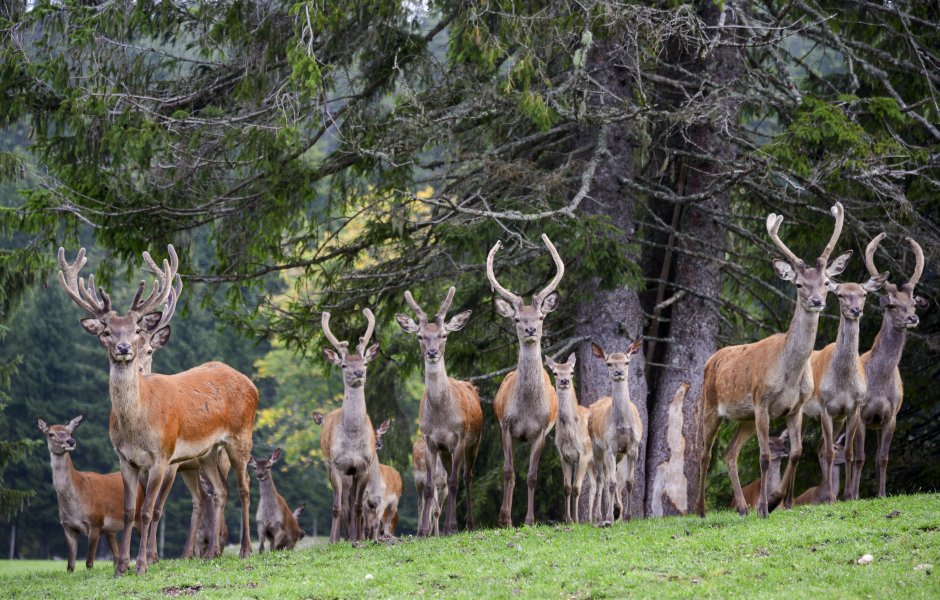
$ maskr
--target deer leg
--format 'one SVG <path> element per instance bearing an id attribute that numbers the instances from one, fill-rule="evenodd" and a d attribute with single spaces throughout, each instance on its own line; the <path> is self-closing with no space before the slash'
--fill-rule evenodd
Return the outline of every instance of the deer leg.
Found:
<path id="1" fill-rule="evenodd" d="M 457 533 L 456 504 L 457 502 L 457 489 L 462 468 L 462 462 L 465 452 L 465 438 L 461 438 L 451 456 L 451 467 L 448 478 L 447 518 L 445 522 L 445 534 L 452 534 Z"/>
<path id="2" fill-rule="evenodd" d="M 116 561 L 119 556 L 120 546 L 115 533 L 113 532 L 105 532 L 104 534 L 110 550 L 112 554 L 113 561 Z"/>
<path id="3" fill-rule="evenodd" d="M 501 441 L 504 457 L 503 480 L 504 484 L 502 505 L 500 511 L 499 522 L 500 526 L 508 527 L 512 527 L 511 512 L 514 484 L 515 486 L 515 474 L 513 462 L 513 447 L 514 441 L 510 433 L 508 427 L 501 426 Z"/>
<path id="4" fill-rule="evenodd" d="M 433 448 L 431 442 L 426 438 L 425 451 L 425 477 L 424 496 L 422 505 L 423 509 L 419 517 L 419 523 L 418 536 L 424 537 L 429 535 L 432 527 L 430 522 L 433 509 L 432 505 L 435 500 L 435 480 L 437 463 L 439 450 L 435 445 Z"/>
<path id="5" fill-rule="evenodd" d="M 896 426 L 896 417 L 892 416 L 890 420 L 882 426 L 880 439 L 878 457 L 878 497 L 882 498 L 886 497 L 886 477 L 890 446 Z"/>
<path id="6" fill-rule="evenodd" d="M 420 482 L 418 477 L 415 477 L 415 484 L 418 503 L 418 529 L 419 535 L 422 530 L 424 521 L 424 507 L 426 502 L 424 497 L 425 485 Z"/>
<path id="7" fill-rule="evenodd" d="M 860 496 L 860 482 L 862 471 L 865 461 L 865 441 L 867 430 L 866 424 L 863 420 L 859 419 L 858 428 L 857 426 L 854 444 L 854 464 L 851 499 L 858 500 Z"/>
<path id="8" fill-rule="evenodd" d="M 566 524 L 572 522 L 571 511 L 571 500 L 572 488 L 571 483 L 573 470 L 562 457 L 561 466 L 563 477 L 564 507 L 564 519 Z"/>
<path id="9" fill-rule="evenodd" d="M 758 502 L 758 515 L 765 518 L 769 516 L 768 499 L 771 490 L 769 490 L 769 476 L 770 460 L 771 456 L 769 444 L 769 413 L 764 409 L 759 406 L 755 412 L 755 428 L 757 435 L 759 446 L 759 461 L 761 476 L 761 489 Z"/>
<path id="10" fill-rule="evenodd" d="M 124 489 L 124 528 L 120 554 L 115 560 L 115 576 L 124 574 L 128 570 L 133 525 L 134 527 L 139 478 L 138 469 L 131 466 L 125 461 L 121 460 L 120 465 Z"/>
<path id="11" fill-rule="evenodd" d="M 153 564 L 159 561 L 157 545 L 157 532 L 159 523 L 162 516 L 163 509 L 171 490 L 176 477 L 178 465 L 171 465 L 168 470 L 165 479 L 160 488 L 154 510 L 153 522 L 154 524 L 148 542 L 148 563 Z"/>
<path id="12" fill-rule="evenodd" d="M 703 418 L 702 441 L 703 445 L 699 475 L 699 479 L 697 505 L 696 512 L 701 517 L 705 517 L 706 512 L 705 503 L 705 490 L 708 470 L 710 466 L 712 450 L 714 443 L 718 433 L 718 428 L 720 421 L 717 410 L 711 409 L 705 409 Z M 707 385 L 706 390 L 703 394 L 707 394 Z M 706 397 L 703 402 L 708 399 Z"/>
<path id="13" fill-rule="evenodd" d="M 843 500 L 849 500 L 851 495 L 851 487 L 853 478 L 854 468 L 853 460 L 855 455 L 854 448 L 860 418 L 859 407 L 856 407 L 855 411 L 848 417 L 846 427 L 846 436 L 844 442 L 845 468 L 845 480 L 842 496 Z"/>
<path id="14" fill-rule="evenodd" d="M 820 422 L 822 433 L 818 448 L 819 461 L 822 471 L 822 478 L 820 498 L 826 503 L 831 503 L 834 499 L 832 477 L 832 465 L 834 461 L 833 428 L 832 417 L 823 405 L 820 415 Z"/>
<path id="15" fill-rule="evenodd" d="M 265 545 L 266 537 L 266 527 L 263 523 L 259 523 L 257 527 L 257 535 L 259 539 L 259 546 L 258 551 L 259 555 L 263 554 Z"/>
<path id="16" fill-rule="evenodd" d="M 329 542 L 332 544 L 338 542 L 340 524 L 343 519 L 343 475 L 331 466 L 329 466 L 329 474 L 331 483 L 333 490 L 332 517 L 331 531 Z M 347 537 L 351 533 L 347 526 Z"/>
<path id="17" fill-rule="evenodd" d="M 541 454 L 544 448 L 546 433 L 543 431 L 533 440 L 530 454 L 530 458 L 527 477 L 527 511 L 525 521 L 526 525 L 535 525 L 534 506 L 534 498 L 537 479 L 538 467 Z"/>
<path id="18" fill-rule="evenodd" d="M 63 528 L 66 540 L 67 552 L 67 572 L 72 572 L 74 571 L 77 554 L 77 550 L 79 533 L 69 527 L 65 526 Z"/>
<path id="19" fill-rule="evenodd" d="M 93 567 L 98 545 L 100 533 L 100 529 L 93 529 L 95 528 L 89 530 L 88 539 L 88 546 L 86 558 L 86 569 L 92 569 Z"/>
<path id="20" fill-rule="evenodd" d="M 249 513 L 250 509 L 250 483 L 247 471 L 247 464 L 250 457 L 252 443 L 249 431 L 247 440 L 239 440 L 233 444 L 225 446 L 234 473 L 242 507 L 240 558 L 247 558 L 253 552 L 250 537 Z M 221 518 L 221 505 L 216 513 L 217 519 L 213 538 L 218 539 L 218 525 Z M 220 489 L 212 479 L 214 489 Z"/>
<path id="21" fill-rule="evenodd" d="M 590 463 L 588 456 L 583 454 L 578 457 L 580 458 L 574 472 L 574 477 L 572 483 L 572 495 L 574 503 L 573 513 L 572 517 L 574 522 L 578 523 L 581 522 L 580 507 L 580 500 L 583 483 Z"/>
<path id="22" fill-rule="evenodd" d="M 638 453 L 639 447 L 638 443 L 628 451 L 626 458 L 626 472 L 625 493 L 626 497 L 625 506 L 622 510 L 621 515 L 621 520 L 630 521 L 632 517 L 632 505 L 635 475 L 635 471 L 639 456 Z"/>
<path id="23" fill-rule="evenodd" d="M 742 448 L 755 432 L 756 425 L 754 421 L 747 420 L 738 422 L 738 427 L 732 440 L 726 449 L 725 454 L 725 460 L 732 485 L 734 496 L 735 507 L 739 514 L 743 516 L 747 515 L 749 511 L 747 503 L 743 493 L 740 481 L 738 467 L 738 458 Z"/>
<path id="24" fill-rule="evenodd" d="M 200 460 L 200 473 L 208 480 L 211 486 L 213 493 L 204 498 L 203 510 L 210 510 L 212 525 L 209 531 L 209 543 L 205 558 L 212 559 L 221 555 L 221 550 L 218 524 L 223 517 L 222 512 L 223 508 L 221 496 L 216 491 L 221 489 L 223 485 L 220 474 L 213 459 L 207 460 Z"/>
<path id="25" fill-rule="evenodd" d="M 145 575 L 148 567 L 148 545 L 151 527 L 153 527 L 153 511 L 167 472 L 167 463 L 160 461 L 155 461 L 147 471 L 144 499 L 140 512 L 141 527 L 139 548 L 135 568 L 136 575 Z"/>
<path id="26" fill-rule="evenodd" d="M 364 475 L 354 476 L 355 501 L 356 521 L 358 529 L 357 534 L 357 539 L 364 541 L 365 537 L 362 526 L 363 522 L 363 504 L 365 492 L 368 481 L 368 477 Z"/>
<path id="27" fill-rule="evenodd" d="M 776 507 L 782 496 L 784 509 L 792 508 L 795 495 L 795 476 L 798 463 L 801 457 L 802 449 L 802 407 L 798 407 L 787 416 L 787 426 L 790 443 L 790 449 L 786 468 L 779 489 L 773 492 L 770 501 L 770 510 Z"/>
<path id="28" fill-rule="evenodd" d="M 465 446 L 464 459 L 464 473 L 465 493 L 466 515 L 466 527 L 469 532 L 475 529 L 472 512 L 472 484 L 473 476 L 472 472 L 475 464 L 479 447 L 479 442 L 473 444 L 468 444 Z"/>
<path id="29" fill-rule="evenodd" d="M 183 549 L 182 556 L 183 559 L 189 559 L 193 558 L 196 541 L 202 518 L 205 497 L 199 483 L 199 474 L 198 470 L 187 469 L 180 472 L 182 479 L 192 498 L 192 508 L 190 529 Z"/>
<path id="30" fill-rule="evenodd" d="M 614 506 L 616 502 L 617 495 L 616 460 L 616 454 L 612 452 L 605 452 L 603 457 L 604 463 L 604 482 L 605 516 L 600 526 L 610 526 L 614 519 Z"/>

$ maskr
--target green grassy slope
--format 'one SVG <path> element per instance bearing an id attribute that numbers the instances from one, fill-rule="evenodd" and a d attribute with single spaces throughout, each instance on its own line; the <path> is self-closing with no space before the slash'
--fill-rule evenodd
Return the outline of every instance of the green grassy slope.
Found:
<path id="1" fill-rule="evenodd" d="M 229 556 L 213 562 L 168 560 L 155 565 L 145 577 L 128 576 L 115 580 L 105 568 L 68 574 L 49 570 L 0 576 L 2 594 L 26 597 L 66 597 L 123 596 L 156 598 L 186 594 L 208 598 L 255 597 L 278 598 L 458 596 L 467 597 L 610 597 L 637 596 L 754 597 L 866 597 L 940 598 L 940 573 L 931 573 L 925 563 L 940 567 L 940 495 L 917 495 L 774 512 L 768 521 L 724 511 L 702 519 L 695 517 L 635 521 L 605 529 L 588 526 L 546 526 L 509 530 L 486 530 L 433 540 L 405 539 L 396 544 L 319 546 L 291 553 L 256 555 L 245 561 Z M 874 561 L 866 567 L 855 563 L 863 554 L 872 554 Z"/>

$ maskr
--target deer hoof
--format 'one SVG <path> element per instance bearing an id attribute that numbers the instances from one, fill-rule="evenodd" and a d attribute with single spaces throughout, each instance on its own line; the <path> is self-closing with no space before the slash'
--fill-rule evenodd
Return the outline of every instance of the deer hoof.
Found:
<path id="1" fill-rule="evenodd" d="M 742 508 L 737 509 L 740 516 L 747 516 L 749 513 L 749 509 L 746 507 Z"/>

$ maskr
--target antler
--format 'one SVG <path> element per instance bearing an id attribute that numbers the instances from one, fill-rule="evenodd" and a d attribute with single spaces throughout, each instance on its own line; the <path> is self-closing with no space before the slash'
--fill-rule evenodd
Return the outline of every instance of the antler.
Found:
<path id="1" fill-rule="evenodd" d="M 906 285 L 912 291 L 915 285 L 918 283 L 923 271 L 924 265 L 924 255 L 921 246 L 913 239 L 909 237 L 904 238 L 912 247 L 916 259 L 914 272 Z"/>
<path id="2" fill-rule="evenodd" d="M 442 324 L 451 305 L 455 294 L 456 289 L 455 286 L 450 286 L 446 295 L 436 314 L 435 319 L 438 324 Z"/>
<path id="3" fill-rule="evenodd" d="M 178 266 L 178 257 L 172 243 L 168 247 L 169 261 L 164 259 L 162 269 L 158 266 L 147 251 L 143 251 L 143 257 L 149 271 L 158 277 L 150 294 L 144 301 L 139 300 L 146 285 L 142 282 L 130 307 L 130 311 L 140 313 L 150 312 L 158 306 L 166 302 L 173 288 L 172 283 L 177 276 Z"/>
<path id="4" fill-rule="evenodd" d="M 82 309 L 97 317 L 107 314 L 111 309 L 110 298 L 102 288 L 101 293 L 103 300 L 98 298 L 94 290 L 94 275 L 89 276 L 89 288 L 86 289 L 83 278 L 78 278 L 78 274 L 87 261 L 85 248 L 80 249 L 74 262 L 70 265 L 66 261 L 64 248 L 60 247 L 58 251 L 58 260 L 60 265 L 59 282 L 69 297 Z"/>
<path id="5" fill-rule="evenodd" d="M 158 331 L 167 325 L 174 315 L 177 302 L 182 292 L 182 281 L 178 273 L 175 278 L 176 284 L 174 288 L 169 292 L 167 299 L 161 318 L 157 326 L 151 330 L 155 332 Z"/>
<path id="6" fill-rule="evenodd" d="M 494 258 L 496 253 L 502 246 L 501 241 L 497 241 L 488 254 L 486 266 L 487 270 L 487 276 L 492 286 L 493 290 L 515 305 L 519 305 L 523 304 L 522 298 L 500 285 L 496 279 L 493 267 Z"/>
<path id="7" fill-rule="evenodd" d="M 348 355 L 348 342 L 344 341 L 340 342 L 332 333 L 329 327 L 330 313 L 328 312 L 322 312 L 321 323 L 325 335 L 330 342 L 343 358 Z"/>
<path id="8" fill-rule="evenodd" d="M 546 234 L 542 233 L 541 237 L 543 241 L 550 253 L 556 266 L 556 273 L 554 277 L 544 289 L 533 297 L 533 303 L 538 304 L 546 297 L 556 289 L 564 274 L 564 264 L 559 255 L 556 249 Z"/>
<path id="9" fill-rule="evenodd" d="M 784 255 L 791 264 L 791 265 L 796 266 L 804 264 L 802 260 L 797 257 L 780 239 L 778 235 L 779 229 L 783 221 L 783 216 L 770 213 L 767 218 L 766 223 L 766 229 L 772 240 L 777 247 Z"/>
<path id="10" fill-rule="evenodd" d="M 375 318 L 372 312 L 369 308 L 364 308 L 362 312 L 365 316 L 367 320 L 367 328 L 365 334 L 360 338 L 359 343 L 356 348 L 360 356 L 365 356 L 365 352 L 373 333 L 375 324 Z"/>
<path id="11" fill-rule="evenodd" d="M 878 277 L 880 274 L 875 266 L 873 262 L 873 257 L 881 241 L 882 241 L 886 234 L 882 232 L 870 241 L 866 248 L 864 259 L 865 265 L 869 273 L 873 277 Z"/>
<path id="12" fill-rule="evenodd" d="M 421 308 L 414 299 L 409 289 L 404 295 L 406 301 L 412 309 L 413 311 L 422 323 L 427 323 L 427 315 Z"/>
<path id="13" fill-rule="evenodd" d="M 830 211 L 836 220 L 833 233 L 828 244 L 827 244 L 819 258 L 824 264 L 827 261 L 839 238 L 843 227 L 844 219 L 844 210 L 842 204 L 837 201 Z"/>

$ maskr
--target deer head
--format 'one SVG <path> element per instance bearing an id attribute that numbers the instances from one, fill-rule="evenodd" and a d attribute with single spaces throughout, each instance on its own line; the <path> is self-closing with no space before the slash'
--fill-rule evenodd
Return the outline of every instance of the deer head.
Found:
<path id="1" fill-rule="evenodd" d="M 794 283 L 798 292 L 798 305 L 808 312 L 819 312 L 824 309 L 826 296 L 828 290 L 829 278 L 841 274 L 852 254 L 851 250 L 844 253 L 828 264 L 829 257 L 840 236 L 844 220 L 844 212 L 841 203 L 837 202 L 830 210 L 836 220 L 833 233 L 830 240 L 817 260 L 814 267 L 807 267 L 804 261 L 796 256 L 779 238 L 778 233 L 784 217 L 773 213 L 767 216 L 766 227 L 771 239 L 787 260 L 774 259 L 773 264 L 775 271 L 780 278 Z"/>
<path id="2" fill-rule="evenodd" d="M 501 297 L 495 298 L 497 312 L 504 317 L 514 318 L 517 336 L 521 344 L 526 345 L 537 344 L 541 341 L 544 317 L 558 307 L 559 296 L 555 290 L 560 282 L 564 273 L 564 264 L 554 246 L 546 235 L 542 234 L 542 239 L 556 264 L 556 274 L 546 287 L 532 297 L 532 305 L 526 306 L 522 298 L 500 285 L 496 278 L 493 266 L 495 255 L 502 245 L 498 240 L 487 256 L 487 276 L 493 288 Z"/>
<path id="3" fill-rule="evenodd" d="M 83 415 L 79 415 L 74 418 L 66 425 L 49 425 L 41 418 L 36 419 L 39 430 L 46 436 L 47 445 L 50 453 L 57 455 L 62 455 L 73 451 L 76 447 L 76 442 L 72 435 L 75 429 L 79 426 L 83 419 Z"/>
<path id="4" fill-rule="evenodd" d="M 642 338 L 639 338 L 631 343 L 627 350 L 622 353 L 617 353 L 607 354 L 602 347 L 597 344 L 592 342 L 592 351 L 595 356 L 605 361 L 612 381 L 617 382 L 624 381 L 627 377 L 629 364 L 642 347 Z"/>
<path id="5" fill-rule="evenodd" d="M 248 465 L 254 468 L 259 481 L 264 481 L 270 477 L 271 468 L 281 456 L 282 452 L 280 448 L 276 448 L 269 458 L 265 459 L 255 459 L 253 456 L 249 458 Z"/>
<path id="6" fill-rule="evenodd" d="M 385 433 L 389 430 L 390 424 L 390 420 L 386 419 L 375 431 L 376 447 L 377 451 L 383 447 L 383 437 Z"/>
<path id="7" fill-rule="evenodd" d="M 427 366 L 433 365 L 443 361 L 446 342 L 449 333 L 461 330 L 466 324 L 471 314 L 470 310 L 459 313 L 449 320 L 445 322 L 446 314 L 453 300 L 455 292 L 455 287 L 451 285 L 446 296 L 434 317 L 433 321 L 429 321 L 428 316 L 415 301 L 410 291 L 405 292 L 406 301 L 412 309 L 418 319 L 417 324 L 412 318 L 402 314 L 396 314 L 395 318 L 403 332 L 416 334 Z"/>
<path id="8" fill-rule="evenodd" d="M 851 283 L 838 283 L 830 279 L 827 285 L 829 291 L 835 293 L 838 299 L 842 317 L 853 321 L 858 320 L 863 314 L 866 296 L 870 292 L 874 292 L 882 288 L 888 276 L 887 272 L 872 277 L 863 284 Z"/>
<path id="9" fill-rule="evenodd" d="M 834 448 L 835 452 L 833 464 L 836 465 L 843 465 L 846 463 L 845 450 L 845 432 L 839 437 L 834 444 Z M 837 481 L 835 485 L 838 485 Z"/>
<path id="10" fill-rule="evenodd" d="M 545 361 L 550 370 L 554 374 L 556 385 L 559 390 L 567 390 L 572 386 L 574 371 L 576 364 L 576 357 L 575 353 L 571 353 L 568 357 L 566 362 L 562 363 L 557 363 L 550 357 L 546 357 Z"/>
<path id="11" fill-rule="evenodd" d="M 169 244 L 168 249 L 170 260 L 164 260 L 161 275 L 155 283 L 152 291 L 146 299 L 141 299 L 147 284 L 142 280 L 126 315 L 120 315 L 112 309 L 109 295 L 100 287 L 96 293 L 93 275 L 89 276 L 87 288 L 83 279 L 77 275 L 87 261 L 84 248 L 80 249 L 75 261 L 71 265 L 66 262 L 63 248 L 59 248 L 58 255 L 60 266 L 59 281 L 68 296 L 81 308 L 94 316 L 80 320 L 87 332 L 97 336 L 100 343 L 108 352 L 111 364 L 132 364 L 140 355 L 142 334 L 155 332 L 163 319 L 163 312 L 153 310 L 166 302 L 173 289 L 171 284 L 177 275 L 178 259 L 174 248 Z M 152 263 L 149 253 L 144 252 L 145 262 Z"/>
<path id="12" fill-rule="evenodd" d="M 771 461 L 780 461 L 789 455 L 789 447 L 788 430 L 784 430 L 779 436 L 771 436 L 768 438 L 771 457 Z"/>
<path id="13" fill-rule="evenodd" d="M 367 328 L 365 334 L 361 337 L 354 354 L 348 354 L 348 341 L 340 342 L 332 333 L 329 327 L 330 313 L 325 311 L 322 315 L 321 324 L 325 335 L 335 350 L 328 348 L 324 348 L 324 352 L 329 362 L 343 369 L 344 383 L 348 388 L 360 388 L 365 384 L 367 365 L 377 354 L 379 346 L 377 343 L 368 348 L 368 344 L 374 331 L 375 319 L 373 313 L 368 307 L 362 310 L 367 320 Z"/>
<path id="14" fill-rule="evenodd" d="M 889 282 L 884 283 L 885 294 L 881 296 L 880 303 L 885 310 L 885 316 L 894 328 L 900 330 L 917 327 L 919 319 L 915 312 L 918 308 L 922 309 L 927 307 L 927 302 L 924 298 L 914 295 L 914 289 L 922 274 L 924 266 L 924 256 L 923 251 L 919 244 L 908 236 L 905 240 L 912 246 L 915 257 L 915 266 L 914 271 L 909 280 L 900 286 Z M 885 234 L 881 233 L 868 244 L 865 255 L 865 266 L 873 278 L 879 276 L 873 262 L 874 254 Z M 887 271 L 884 276 L 888 276 Z"/>

